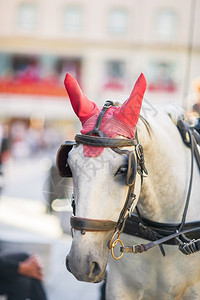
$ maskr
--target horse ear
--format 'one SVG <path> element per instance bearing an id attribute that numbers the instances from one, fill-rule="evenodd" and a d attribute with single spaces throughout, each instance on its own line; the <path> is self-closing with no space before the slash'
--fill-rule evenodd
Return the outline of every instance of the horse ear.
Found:
<path id="1" fill-rule="evenodd" d="M 125 124 L 131 127 L 135 127 L 137 124 L 139 117 L 143 98 L 146 88 L 147 83 L 146 82 L 145 76 L 141 73 L 133 89 L 129 98 L 125 101 L 121 107 L 114 112 L 114 116 L 120 121 Z"/>
<path id="2" fill-rule="evenodd" d="M 73 76 L 68 73 L 67 72 L 64 82 L 67 93 L 68 93 L 73 110 L 80 120 L 82 122 L 86 120 L 93 115 L 98 111 L 98 108 L 96 104 L 88 99 L 83 93 L 79 85 Z"/>

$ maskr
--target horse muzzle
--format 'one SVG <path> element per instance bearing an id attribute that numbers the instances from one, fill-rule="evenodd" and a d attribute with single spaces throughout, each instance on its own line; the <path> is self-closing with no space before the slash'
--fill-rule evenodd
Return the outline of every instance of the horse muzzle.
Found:
<path id="1" fill-rule="evenodd" d="M 104 279 L 107 262 L 107 260 L 105 261 L 104 262 L 106 254 L 103 259 L 102 256 L 97 253 L 93 254 L 89 250 L 86 254 L 84 248 L 82 248 L 83 251 L 81 253 L 81 249 L 77 249 L 73 246 L 73 243 L 70 251 L 66 258 L 66 266 L 69 272 L 70 272 L 75 276 L 77 280 L 81 281 L 97 283 L 102 281 Z"/>

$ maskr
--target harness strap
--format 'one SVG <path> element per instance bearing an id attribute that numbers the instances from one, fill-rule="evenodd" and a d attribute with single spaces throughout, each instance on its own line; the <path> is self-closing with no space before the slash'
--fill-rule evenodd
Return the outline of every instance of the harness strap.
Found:
<path id="1" fill-rule="evenodd" d="M 193 141 L 194 151 L 195 157 L 200 171 L 200 153 L 199 153 L 197 145 L 199 145 L 200 147 L 200 135 L 196 128 L 188 125 L 182 118 L 179 118 L 177 122 L 177 126 L 184 142 L 187 145 L 185 146 L 191 147 L 191 140 L 189 137 L 189 135 L 192 135 L 193 137 Z"/>
<path id="2" fill-rule="evenodd" d="M 196 159 L 199 169 L 200 172 L 200 153 L 198 149 L 196 140 L 194 140 L 194 151 Z"/>
<path id="3" fill-rule="evenodd" d="M 186 201 L 182 218 L 181 224 L 179 230 L 180 231 L 182 230 L 185 224 L 185 221 L 189 204 L 191 194 L 193 179 L 193 173 L 194 157 L 194 138 L 189 130 L 188 132 L 190 140 L 191 148 L 191 159 L 190 176 L 190 180 L 188 190 Z"/>
<path id="4" fill-rule="evenodd" d="M 120 251 L 123 253 L 132 253 L 136 254 L 137 253 L 141 253 L 150 249 L 156 246 L 164 243 L 181 235 L 183 235 L 187 233 L 190 233 L 194 231 L 199 231 L 200 229 L 200 227 L 196 227 L 196 228 L 182 230 L 181 232 L 177 232 L 168 236 L 162 238 L 158 240 L 145 244 L 136 245 L 130 246 L 120 247 Z"/>
<path id="5" fill-rule="evenodd" d="M 142 219 L 133 213 L 126 221 L 125 227 L 124 229 L 124 233 L 135 236 L 152 241 L 168 236 L 176 232 L 177 232 L 180 227 L 180 223 L 165 223 L 157 222 L 143 218 Z M 184 228 L 187 229 L 192 229 L 200 227 L 200 221 L 196 221 L 194 222 L 186 222 Z M 188 239 L 198 239 L 199 237 L 199 232 L 198 230 L 187 234 Z M 176 239 L 172 239 L 170 240 L 165 242 L 165 244 L 172 245 L 178 245 L 178 243 Z"/>
<path id="6" fill-rule="evenodd" d="M 200 243 L 199 234 L 197 239 L 189 240 L 184 234 L 199 233 L 200 227 L 196 227 L 183 230 L 183 229 L 187 223 L 185 224 L 186 217 L 190 199 L 193 179 L 193 175 L 194 155 L 196 155 L 197 163 L 200 161 L 199 154 L 195 139 L 190 128 L 189 128 L 187 132 L 188 136 L 186 141 L 188 146 L 189 144 L 191 148 L 191 164 L 190 179 L 186 201 L 182 217 L 181 223 L 177 229 L 176 228 L 176 233 L 170 234 L 164 237 L 159 237 L 158 230 L 147 227 L 143 225 L 143 221 L 140 215 L 138 208 L 136 208 L 139 217 L 140 223 L 140 232 L 142 226 L 145 233 L 148 237 L 148 239 L 151 239 L 152 232 L 155 233 L 155 241 L 145 244 L 124 247 L 123 245 L 119 250 L 123 253 L 141 253 L 150 249 L 157 245 L 161 246 L 163 243 L 174 244 L 179 244 L 179 250 L 183 252 L 183 253 L 187 255 L 196 252 L 200 250 Z M 191 222 L 190 225 L 199 226 L 199 222 Z M 128 233 L 125 225 L 125 230 L 124 232 Z M 152 222 L 156 225 L 160 223 Z M 183 125 L 181 122 L 178 126 Z M 162 229 L 161 225 L 158 229 Z M 195 151 L 198 151 L 198 156 L 197 154 Z M 146 238 L 140 235 L 138 235 L 141 237 Z M 151 221 L 146 220 L 150 223 Z M 169 226 L 169 224 L 166 225 Z M 132 234 L 137 235 L 138 234 Z M 156 235 L 157 232 L 157 237 Z"/>

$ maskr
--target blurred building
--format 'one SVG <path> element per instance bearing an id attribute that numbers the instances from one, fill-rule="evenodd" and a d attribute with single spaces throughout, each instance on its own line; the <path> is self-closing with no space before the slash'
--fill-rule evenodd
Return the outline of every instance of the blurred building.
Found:
<path id="1" fill-rule="evenodd" d="M 148 82 L 148 90 L 146 96 L 148 100 L 161 103 L 171 101 L 175 101 L 182 105 L 187 92 L 189 93 L 188 85 L 191 80 L 199 75 L 200 57 L 200 1 L 192 0 L 109 0 L 94 1 L 88 0 L 58 0 L 54 1 L 44 0 L 0 0 L 0 116 L 7 116 L 28 118 L 33 117 L 54 120 L 74 120 L 74 118 L 63 85 L 64 75 L 69 72 L 76 77 L 88 97 L 99 104 L 103 104 L 107 98 L 112 99 L 124 100 L 140 72 L 144 72 Z"/>

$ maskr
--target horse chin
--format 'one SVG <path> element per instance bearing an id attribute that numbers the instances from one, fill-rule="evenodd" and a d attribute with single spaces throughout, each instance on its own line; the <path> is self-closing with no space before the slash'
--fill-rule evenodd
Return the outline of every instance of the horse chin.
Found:
<path id="1" fill-rule="evenodd" d="M 104 280 L 106 271 L 106 268 L 105 268 L 100 275 L 95 281 L 92 282 L 94 283 L 99 283 Z"/>
<path id="2" fill-rule="evenodd" d="M 91 283 L 99 283 L 103 281 L 105 277 L 105 270 L 103 270 L 101 274 L 97 276 L 93 277 L 88 277 L 84 276 L 80 278 L 80 274 L 78 277 L 75 276 L 77 280 L 86 282 Z"/>

